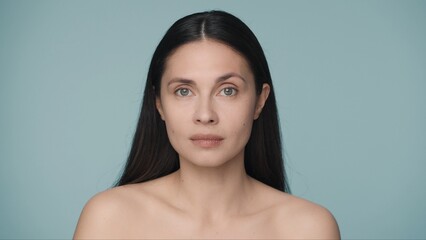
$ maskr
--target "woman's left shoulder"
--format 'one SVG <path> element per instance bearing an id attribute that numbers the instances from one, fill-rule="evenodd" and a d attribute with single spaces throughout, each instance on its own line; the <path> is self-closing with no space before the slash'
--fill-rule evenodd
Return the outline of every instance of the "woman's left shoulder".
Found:
<path id="1" fill-rule="evenodd" d="M 287 238 L 310 239 L 314 238 L 327 239 L 340 239 L 340 234 L 337 222 L 331 212 L 326 208 L 320 205 L 299 197 L 286 193 L 279 193 L 277 199 L 277 203 L 274 208 L 274 217 L 278 224 L 286 222 L 287 228 L 278 228 L 283 230 L 282 234 Z"/>

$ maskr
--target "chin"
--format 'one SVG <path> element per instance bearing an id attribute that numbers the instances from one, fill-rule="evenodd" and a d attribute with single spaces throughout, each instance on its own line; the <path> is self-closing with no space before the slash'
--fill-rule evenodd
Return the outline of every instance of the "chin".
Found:
<path id="1" fill-rule="evenodd" d="M 237 161 L 238 158 L 230 156 L 224 156 L 221 154 L 205 153 L 201 153 L 203 154 L 197 154 L 179 155 L 179 156 L 181 164 L 188 164 L 200 167 L 210 168 L 221 167 L 229 164 L 229 163 Z"/>
<path id="2" fill-rule="evenodd" d="M 188 164 L 199 167 L 212 168 L 219 167 L 225 165 L 228 161 L 225 160 L 221 161 L 217 159 L 196 159 L 180 158 L 180 165 L 184 164 Z"/>

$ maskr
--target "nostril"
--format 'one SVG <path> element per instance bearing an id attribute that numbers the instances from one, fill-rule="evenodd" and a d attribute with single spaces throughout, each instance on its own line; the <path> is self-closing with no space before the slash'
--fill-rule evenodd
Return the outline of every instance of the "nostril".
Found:
<path id="1" fill-rule="evenodd" d="M 196 119 L 197 124 L 198 123 L 205 124 L 215 124 L 216 122 L 216 120 L 214 119 L 204 119 L 206 120 L 200 119 Z"/>

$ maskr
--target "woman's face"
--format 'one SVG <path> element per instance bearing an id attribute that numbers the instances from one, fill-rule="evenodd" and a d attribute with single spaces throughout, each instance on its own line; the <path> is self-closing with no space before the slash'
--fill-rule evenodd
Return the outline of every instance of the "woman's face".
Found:
<path id="1" fill-rule="evenodd" d="M 182 45 L 167 60 L 164 73 L 161 80 L 161 91 L 156 103 L 158 111 L 165 122 L 169 139 L 181 160 L 200 166 L 209 167 L 219 166 L 229 161 L 244 159 L 244 149 L 250 136 L 253 122 L 259 115 L 269 93 L 269 86 L 264 83 L 261 95 L 256 95 L 254 77 L 245 58 L 228 46 L 212 40 L 201 40 Z"/>

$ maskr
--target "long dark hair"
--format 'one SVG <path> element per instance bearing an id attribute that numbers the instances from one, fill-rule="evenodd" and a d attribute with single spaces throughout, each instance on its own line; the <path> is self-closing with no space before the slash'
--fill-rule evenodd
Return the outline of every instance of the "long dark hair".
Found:
<path id="1" fill-rule="evenodd" d="M 251 30 L 238 18 L 228 13 L 221 11 L 209 11 L 189 15 L 178 20 L 172 25 L 158 45 L 153 55 L 148 73 L 140 115 L 129 156 L 121 177 L 115 186 L 147 181 L 167 175 L 179 169 L 179 160 L 178 155 L 171 145 L 168 138 L 165 125 L 156 109 L 155 100 L 160 93 L 161 80 L 167 58 L 180 46 L 187 43 L 203 39 L 213 39 L 231 47 L 243 55 L 248 62 L 254 75 L 257 95 L 261 92 L 263 83 L 267 83 L 271 87 L 269 96 L 258 119 L 254 121 L 250 138 L 245 148 L 245 168 L 248 175 L 276 189 L 286 192 L 290 192 L 284 168 L 278 116 L 274 91 L 270 73 L 264 53 L 257 39 Z"/>

